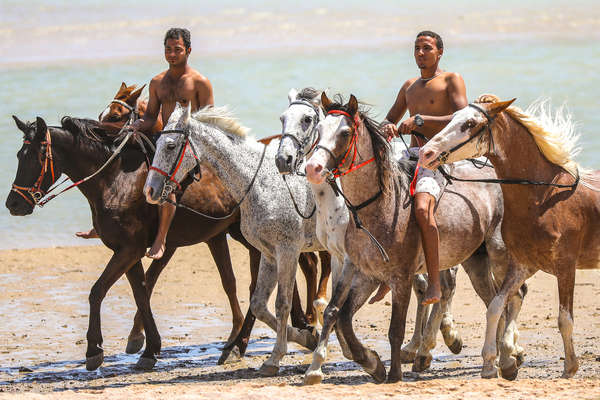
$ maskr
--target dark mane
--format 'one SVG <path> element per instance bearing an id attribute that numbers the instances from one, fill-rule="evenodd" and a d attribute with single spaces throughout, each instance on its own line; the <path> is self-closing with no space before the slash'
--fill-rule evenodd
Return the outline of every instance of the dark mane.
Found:
<path id="1" fill-rule="evenodd" d="M 112 150 L 114 139 L 115 139 L 119 130 L 117 127 L 105 123 L 101 123 L 95 120 L 65 116 L 61 120 L 61 127 L 66 130 L 72 133 L 74 137 L 80 141 L 100 146 L 107 150 Z"/>
<path id="2" fill-rule="evenodd" d="M 395 173 L 392 158 L 391 148 L 380 128 L 380 124 L 373 119 L 369 114 L 370 110 L 365 107 L 364 103 L 359 103 L 359 115 L 363 122 L 367 131 L 370 136 L 373 148 L 374 156 L 378 169 L 379 185 L 381 190 L 386 194 L 390 193 Z M 326 111 L 335 110 L 339 110 L 349 112 L 347 105 L 340 94 L 336 94 L 331 104 Z"/>

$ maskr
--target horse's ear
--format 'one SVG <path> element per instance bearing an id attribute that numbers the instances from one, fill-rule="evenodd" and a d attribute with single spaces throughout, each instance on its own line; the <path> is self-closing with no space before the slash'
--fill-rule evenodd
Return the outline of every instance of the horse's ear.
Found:
<path id="1" fill-rule="evenodd" d="M 327 111 L 328 111 L 330 106 L 331 106 L 331 100 L 329 99 L 324 90 L 324 92 L 321 93 L 321 103 L 323 108 Z"/>
<path id="2" fill-rule="evenodd" d="M 291 103 L 296 100 L 298 95 L 298 91 L 295 88 L 291 88 L 288 94 L 288 99 L 290 104 Z"/>
<path id="3" fill-rule="evenodd" d="M 488 106 L 488 112 L 492 115 L 496 115 L 503 111 L 511 105 L 516 99 L 515 97 L 511 100 L 499 102 L 491 103 Z"/>
<path id="4" fill-rule="evenodd" d="M 42 118 L 38 116 L 36 119 L 36 129 L 35 138 L 41 140 L 46 137 L 47 126 L 45 122 Z"/>
<path id="5" fill-rule="evenodd" d="M 19 130 L 20 130 L 24 133 L 27 134 L 29 129 L 27 124 L 22 121 L 17 117 L 14 114 L 12 117 L 14 120 Z"/>
<path id="6" fill-rule="evenodd" d="M 134 91 L 130 94 L 129 99 L 131 101 L 137 101 L 137 100 L 141 94 L 146 85 L 145 83 L 143 86 L 138 89 Z"/>
<path id="7" fill-rule="evenodd" d="M 347 106 L 348 107 L 348 111 L 351 116 L 353 116 L 357 113 L 358 109 L 358 102 L 356 98 L 353 94 L 351 94 L 350 99 Z"/>
<path id="8" fill-rule="evenodd" d="M 126 89 L 127 87 L 126 83 L 124 82 L 123 81 L 120 87 L 119 91 L 122 91 Z"/>

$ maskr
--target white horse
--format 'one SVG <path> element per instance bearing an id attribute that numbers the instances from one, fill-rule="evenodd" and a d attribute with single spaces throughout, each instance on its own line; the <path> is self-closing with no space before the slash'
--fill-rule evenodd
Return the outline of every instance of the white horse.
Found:
<path id="1" fill-rule="evenodd" d="M 288 339 L 314 350 L 317 340 L 311 331 L 298 329 L 288 326 L 287 322 L 290 311 L 298 257 L 301 252 L 325 250 L 317 238 L 315 230 L 315 218 L 305 219 L 300 218 L 289 200 L 287 191 L 275 165 L 275 146 L 266 147 L 245 135 L 247 129 L 238 124 L 225 108 L 205 108 L 192 115 L 190 110 L 177 105 L 158 141 L 152 169 L 148 175 L 144 189 L 148 201 L 155 204 L 164 198 L 165 182 L 179 182 L 196 167 L 196 156 L 213 171 L 240 205 L 241 221 L 241 230 L 246 239 L 262 253 L 257 285 L 251 300 L 251 310 L 255 316 L 277 332 L 276 343 L 270 357 L 264 362 L 259 371 L 262 375 L 271 376 L 278 373 L 281 358 L 286 354 Z M 304 178 L 291 177 L 288 182 L 301 212 L 307 214 L 314 208 L 312 190 Z M 278 287 L 276 302 L 276 318 L 267 308 L 267 301 L 277 283 Z"/>
<path id="2" fill-rule="evenodd" d="M 432 359 L 431 351 L 435 346 L 438 330 L 442 331 L 445 342 L 454 354 L 460 353 L 462 346 L 462 341 L 455 327 L 450 310 L 451 299 L 454 293 L 457 268 L 442 271 L 442 298 L 429 314 L 429 306 L 423 306 L 421 302 L 427 286 L 427 282 L 423 275 L 415 275 L 414 290 L 419 302 L 417 309 L 416 325 L 411 340 L 403 349 L 404 362 L 413 363 L 413 370 L 419 372 L 428 368 Z M 317 139 L 316 125 L 326 117 L 321 107 L 320 91 L 310 88 L 305 88 L 299 92 L 292 88 L 288 94 L 289 107 L 281 114 L 282 134 L 276 159 L 277 168 L 284 175 L 297 173 L 303 160 L 311 154 Z M 345 242 L 346 229 L 349 222 L 349 214 L 343 198 L 337 194 L 328 186 L 311 184 L 316 203 L 317 227 L 317 237 L 332 255 L 332 287 L 335 288 L 339 280 L 344 262 L 351 263 L 346 257 Z M 332 328 L 329 324 L 323 330 L 322 335 L 324 339 L 314 352 L 313 361 L 305 376 L 305 383 L 309 384 L 320 383 L 323 377 L 321 367 L 327 356 L 327 339 Z M 355 286 L 375 286 L 380 283 L 359 272 L 352 278 Z M 352 355 L 344 341 L 342 332 L 336 331 L 344 356 L 351 359 Z M 328 303 L 323 299 L 317 299 L 314 303 L 320 317 Z M 338 308 L 332 303 L 329 313 L 337 313 Z M 336 320 L 330 316 L 331 321 Z"/>

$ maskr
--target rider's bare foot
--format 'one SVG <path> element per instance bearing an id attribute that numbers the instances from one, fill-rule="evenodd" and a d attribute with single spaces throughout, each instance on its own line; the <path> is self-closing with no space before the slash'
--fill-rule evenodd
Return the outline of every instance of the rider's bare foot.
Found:
<path id="1" fill-rule="evenodd" d="M 146 257 L 148 257 L 152 259 L 159 259 L 162 257 L 165 250 L 165 246 L 164 242 L 155 242 L 154 244 L 146 254 Z"/>
<path id="2" fill-rule="evenodd" d="M 422 302 L 422 305 L 425 305 L 434 304 L 440 301 L 441 297 L 441 290 L 439 286 L 439 285 L 440 284 L 436 285 L 429 284 Z"/>
<path id="3" fill-rule="evenodd" d="M 373 304 L 383 299 L 385 296 L 390 290 L 389 286 L 383 283 L 381 283 L 376 294 L 369 300 L 369 304 Z"/>
<path id="4" fill-rule="evenodd" d="M 99 238 L 99 236 L 94 228 L 92 228 L 92 229 L 86 232 L 77 232 L 74 234 L 78 237 L 86 239 Z"/>

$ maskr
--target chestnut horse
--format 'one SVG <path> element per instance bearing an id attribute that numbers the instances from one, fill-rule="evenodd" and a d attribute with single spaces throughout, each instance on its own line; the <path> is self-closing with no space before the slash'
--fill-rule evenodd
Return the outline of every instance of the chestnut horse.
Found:
<path id="1" fill-rule="evenodd" d="M 600 224 L 600 196 L 598 183 L 600 171 L 583 171 L 572 158 L 577 152 L 577 138 L 571 118 L 560 109 L 554 116 L 544 103 L 536 103 L 524 112 L 510 104 L 515 100 L 502 102 L 494 95 L 483 95 L 473 104 L 455 113 L 450 123 L 421 149 L 420 162 L 426 168 L 436 168 L 439 164 L 483 155 L 487 156 L 497 171 L 504 198 L 504 218 L 502 224 L 502 235 L 511 256 L 516 263 L 507 275 L 500 291 L 488 309 L 487 316 L 488 324 L 483 352 L 485 376 L 496 376 L 493 357 L 496 353 L 496 329 L 499 313 L 509 296 L 516 291 L 523 282 L 540 269 L 557 277 L 559 297 L 558 325 L 562 338 L 565 352 L 563 378 L 571 378 L 579 368 L 573 345 L 573 302 L 575 270 L 597 268 L 600 261 Z"/>

